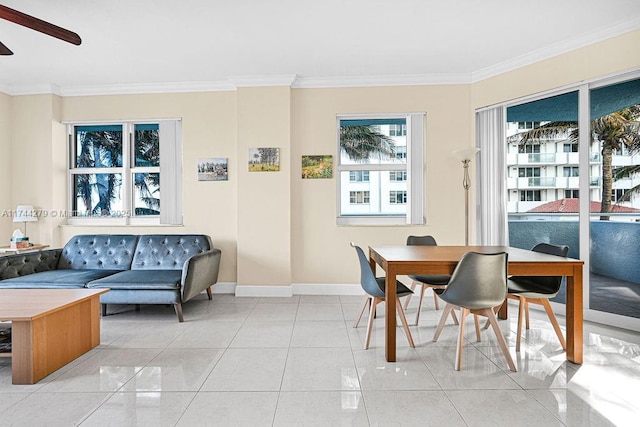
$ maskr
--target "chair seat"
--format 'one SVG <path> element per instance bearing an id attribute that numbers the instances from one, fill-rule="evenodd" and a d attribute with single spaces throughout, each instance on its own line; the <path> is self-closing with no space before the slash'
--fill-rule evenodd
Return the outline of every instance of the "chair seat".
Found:
<path id="1" fill-rule="evenodd" d="M 507 280 L 508 294 L 516 294 L 528 298 L 552 298 L 556 296 L 559 291 L 555 289 L 550 289 L 542 284 L 532 279 L 521 277 L 516 278 L 518 279 L 512 278 Z"/>
<path id="2" fill-rule="evenodd" d="M 405 286 L 404 284 L 399 281 L 396 281 L 397 286 L 397 290 L 396 292 L 398 297 L 402 297 L 411 294 L 413 294 L 413 291 Z M 380 287 L 383 292 L 385 291 L 385 284 L 386 278 L 384 277 L 378 277 L 380 278 L 376 278 L 376 281 Z"/>
<path id="3" fill-rule="evenodd" d="M 451 277 L 450 275 L 408 275 L 413 280 L 432 285 L 447 285 Z"/>

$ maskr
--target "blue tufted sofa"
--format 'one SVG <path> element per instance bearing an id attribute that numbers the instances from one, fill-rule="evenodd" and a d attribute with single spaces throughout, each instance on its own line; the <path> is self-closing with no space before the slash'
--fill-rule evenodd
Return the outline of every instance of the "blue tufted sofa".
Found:
<path id="1" fill-rule="evenodd" d="M 221 253 L 219 249 L 214 248 L 210 236 L 190 234 L 183 235 L 76 235 L 62 248 L 0 257 L 0 288 L 110 288 L 109 292 L 101 295 L 102 313 L 107 315 L 107 304 L 173 304 L 180 323 L 183 321 L 182 304 L 204 291 L 212 299 L 211 286 L 217 282 Z"/>

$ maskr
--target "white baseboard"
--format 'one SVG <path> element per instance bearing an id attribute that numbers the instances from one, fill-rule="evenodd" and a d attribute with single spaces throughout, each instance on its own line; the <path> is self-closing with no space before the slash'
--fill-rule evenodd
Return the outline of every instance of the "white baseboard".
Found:
<path id="1" fill-rule="evenodd" d="M 295 284 L 279 286 L 263 285 L 234 285 L 233 291 L 230 291 L 231 287 L 227 286 L 221 288 L 229 291 L 222 291 L 218 293 L 233 293 L 238 297 L 290 297 L 294 295 L 355 295 L 364 295 L 361 285 L 347 284 L 303 284 L 297 283 Z M 217 283 L 214 288 L 218 285 Z"/>
<path id="2" fill-rule="evenodd" d="M 230 282 L 217 282 L 216 284 L 212 286 L 212 293 L 215 294 L 235 294 L 236 283 Z"/>

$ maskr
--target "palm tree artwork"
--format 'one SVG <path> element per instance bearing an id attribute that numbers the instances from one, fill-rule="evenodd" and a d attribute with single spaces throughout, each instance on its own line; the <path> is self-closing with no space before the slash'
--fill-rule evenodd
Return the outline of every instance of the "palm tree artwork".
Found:
<path id="1" fill-rule="evenodd" d="M 614 171 L 613 165 L 613 153 L 624 147 L 631 152 L 640 151 L 640 103 L 597 118 L 591 121 L 591 139 L 601 144 L 602 166 L 602 173 L 601 220 L 610 220 L 610 216 L 605 214 L 611 213 L 612 190 L 614 180 L 628 176 L 632 173 L 638 172 L 638 166 L 619 168 Z M 577 144 L 579 138 L 578 123 L 573 121 L 557 121 L 546 123 L 536 128 L 509 137 L 507 143 L 515 142 L 521 146 L 528 144 L 537 144 L 544 140 L 561 137 L 566 137 L 570 143 Z M 634 191 L 640 191 L 639 187 Z"/>

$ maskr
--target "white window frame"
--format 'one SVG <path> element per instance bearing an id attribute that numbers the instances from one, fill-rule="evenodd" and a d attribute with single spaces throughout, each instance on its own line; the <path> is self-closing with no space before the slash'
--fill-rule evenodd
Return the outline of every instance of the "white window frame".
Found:
<path id="1" fill-rule="evenodd" d="M 422 225 L 426 223 L 424 211 L 424 173 L 425 113 L 419 112 L 411 113 L 365 114 L 340 114 L 336 116 L 337 163 L 336 196 L 337 217 L 336 221 L 338 225 Z M 345 165 L 341 164 L 340 133 L 340 120 L 393 119 L 406 119 L 407 162 L 403 164 L 396 163 L 392 164 L 353 164 Z M 394 170 L 407 172 L 407 193 L 406 214 L 394 215 L 341 215 L 342 172 L 352 170 L 387 171 Z"/>
<path id="2" fill-rule="evenodd" d="M 101 225 L 121 226 L 126 225 L 138 226 L 145 225 L 182 225 L 182 131 L 180 119 L 143 119 L 137 120 L 99 121 L 66 122 L 68 139 L 67 150 L 68 163 L 67 168 L 67 211 L 59 216 L 66 216 L 67 224 L 88 226 Z M 75 192 L 74 187 L 74 176 L 78 174 L 121 174 L 122 178 L 121 196 L 123 204 L 123 215 L 110 217 L 106 216 L 73 216 Z M 76 152 L 74 126 L 92 126 L 122 125 L 123 139 L 123 158 L 121 167 L 103 168 L 74 168 Z M 136 124 L 158 124 L 160 135 L 160 166 L 154 167 L 143 167 L 132 165 L 131 153 L 133 153 L 134 135 L 134 129 Z M 159 215 L 133 215 L 135 208 L 133 178 L 135 173 L 160 173 L 161 191 L 161 207 Z"/>

